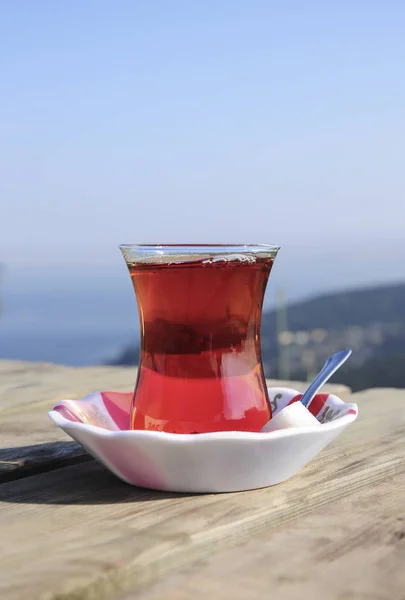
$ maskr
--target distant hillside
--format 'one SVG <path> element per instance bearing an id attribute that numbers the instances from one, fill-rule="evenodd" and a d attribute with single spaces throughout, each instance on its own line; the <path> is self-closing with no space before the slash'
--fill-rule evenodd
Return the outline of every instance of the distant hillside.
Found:
<path id="1" fill-rule="evenodd" d="M 320 368 L 326 358 L 335 351 L 347 347 L 353 349 L 353 355 L 345 366 L 335 375 L 334 380 L 351 386 L 354 391 L 370 386 L 400 386 L 400 382 L 405 383 L 404 373 L 405 341 L 405 283 L 366 288 L 327 294 L 290 305 L 287 310 L 287 328 L 291 332 L 288 347 L 277 344 L 276 325 L 276 311 L 263 314 L 262 331 L 263 363 L 267 376 L 284 376 L 279 370 L 280 353 L 283 352 L 284 364 L 288 365 L 288 375 L 295 379 L 300 379 L 309 377 Z M 322 333 L 320 338 L 315 336 L 315 331 Z M 303 338 L 302 332 L 307 332 L 307 339 Z M 302 333 L 294 336 L 297 331 Z"/>
<path id="2" fill-rule="evenodd" d="M 367 326 L 374 322 L 383 323 L 405 323 L 405 283 L 392 285 L 373 287 L 335 293 L 326 294 L 292 304 L 288 306 L 288 328 L 292 331 L 310 331 L 317 328 L 328 330 L 340 330 L 351 325 L 363 327 Z M 275 334 L 276 328 L 276 314 L 274 310 L 263 314 L 262 323 L 262 331 L 267 335 Z"/>
<path id="3" fill-rule="evenodd" d="M 396 354 L 388 356 L 380 356 L 372 358 L 367 361 L 362 365 L 343 368 L 339 376 L 337 373 L 331 381 L 347 384 L 353 391 L 357 391 L 369 388 L 379 388 L 383 387 L 398 388 L 405 388 L 405 353 L 403 354 Z"/>

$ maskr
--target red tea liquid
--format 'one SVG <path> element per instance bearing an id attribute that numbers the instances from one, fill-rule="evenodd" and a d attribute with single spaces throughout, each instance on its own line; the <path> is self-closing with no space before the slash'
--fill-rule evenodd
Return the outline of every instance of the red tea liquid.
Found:
<path id="1" fill-rule="evenodd" d="M 245 430 L 258 431 L 272 416 L 261 362 L 260 339 L 260 323 L 264 293 L 274 259 L 251 256 L 242 260 L 205 259 L 175 263 L 136 263 L 128 265 L 137 298 L 141 329 L 141 358 L 131 417 L 131 428 L 180 433 L 199 433 L 223 430 Z"/>

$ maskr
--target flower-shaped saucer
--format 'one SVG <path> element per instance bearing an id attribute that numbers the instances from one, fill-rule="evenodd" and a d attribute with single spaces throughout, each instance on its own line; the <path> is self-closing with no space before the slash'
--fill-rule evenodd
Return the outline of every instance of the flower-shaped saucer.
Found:
<path id="1" fill-rule="evenodd" d="M 334 395 L 317 394 L 308 408 L 317 421 L 310 425 L 288 427 L 266 432 L 225 431 L 199 434 L 174 434 L 156 431 L 129 429 L 129 416 L 132 394 L 104 391 L 91 394 L 79 400 L 60 400 L 49 415 L 53 422 L 84 447 L 92 456 L 123 481 L 138 486 L 164 491 L 198 493 L 232 492 L 271 486 L 291 478 L 352 423 L 357 417 L 358 412 L 357 405 L 344 402 Z M 273 387 L 268 389 L 274 418 L 301 397 L 297 391 L 287 388 Z"/>

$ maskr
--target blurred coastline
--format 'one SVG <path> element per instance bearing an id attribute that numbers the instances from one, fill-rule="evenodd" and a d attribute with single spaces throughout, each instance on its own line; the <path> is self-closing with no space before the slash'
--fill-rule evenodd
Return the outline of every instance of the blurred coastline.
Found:
<path id="1" fill-rule="evenodd" d="M 125 347 L 137 342 L 137 335 L 126 334 L 122 332 L 111 333 L 95 332 L 77 332 L 69 334 L 68 332 L 44 333 L 32 331 L 27 333 L 21 332 L 0 332 L 0 359 L 19 360 L 37 362 L 47 362 L 72 366 L 90 366 L 109 363 L 117 360 Z"/>

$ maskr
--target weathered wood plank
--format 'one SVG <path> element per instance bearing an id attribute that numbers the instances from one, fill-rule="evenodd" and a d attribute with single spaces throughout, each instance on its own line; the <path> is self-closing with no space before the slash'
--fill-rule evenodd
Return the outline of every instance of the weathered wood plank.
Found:
<path id="1" fill-rule="evenodd" d="M 49 442 L 49 443 L 19 447 L 5 448 L 0 448 L 0 483 L 14 480 L 23 477 L 30 476 L 66 466 L 92 460 L 91 456 L 85 452 L 83 448 L 78 444 L 74 442 Z"/>
<path id="2" fill-rule="evenodd" d="M 29 475 L 41 471 L 41 460 L 43 464 L 43 472 L 66 465 L 82 462 L 89 459 L 87 453 L 75 444 L 68 445 L 66 435 L 49 421 L 46 413 L 59 400 L 65 398 L 79 398 L 96 390 L 107 390 L 126 391 L 132 389 L 136 378 L 136 369 L 113 367 L 95 367 L 75 368 L 58 365 L 12 361 L 0 361 L 0 482 Z M 328 388 L 336 393 L 348 394 L 348 387 L 332 385 Z M 307 384 L 293 382 L 288 385 L 300 390 Z"/>
<path id="3" fill-rule="evenodd" d="M 373 500 L 381 509 L 391 527 L 399 505 L 391 499 L 398 492 L 398 502 L 405 504 L 403 480 L 405 472 L 405 392 L 400 390 L 374 390 L 353 396 L 360 405 L 359 421 L 297 476 L 284 484 L 268 489 L 236 494 L 193 496 L 172 495 L 136 489 L 121 483 L 93 462 L 0 485 L 0 529 L 5 543 L 0 549 L 0 597 L 15 600 L 57 599 L 62 600 L 109 600 L 132 590 L 130 597 L 170 575 L 242 543 L 246 544 L 252 536 L 263 536 L 260 543 L 279 535 L 289 523 L 302 524 L 302 537 L 311 529 L 309 518 L 337 510 L 337 503 L 352 501 L 355 508 L 371 500 L 364 493 L 375 490 Z M 350 507 L 346 511 L 350 523 L 341 526 L 338 515 L 324 522 L 326 540 L 335 540 L 335 531 L 340 531 L 343 539 L 345 530 L 356 532 L 357 512 L 350 516 Z M 312 547 L 305 559 L 308 564 L 319 556 Z M 277 571 L 269 569 L 269 586 L 277 580 Z M 294 550 L 294 540 L 290 541 L 290 550 Z M 270 559 L 264 551 L 264 562 Z"/>
<path id="4" fill-rule="evenodd" d="M 68 441 L 68 437 L 50 422 L 47 413 L 59 399 L 81 397 L 97 389 L 113 389 L 118 391 L 131 389 L 136 377 L 135 369 L 110 367 L 73 368 L 60 365 L 14 361 L 0 361 L 0 482 L 7 481 L 92 459 L 79 445 Z"/>
<path id="5" fill-rule="evenodd" d="M 405 597 L 405 473 L 400 473 L 396 477 L 362 489 L 346 498 L 341 498 L 331 504 L 275 530 L 254 536 L 248 541 L 228 550 L 214 554 L 142 591 L 135 589 L 118 600 L 210 600 L 267 600 L 270 596 L 282 600 L 295 600 L 299 598 L 310 598 L 314 600 L 358 599 L 399 600 Z"/>

